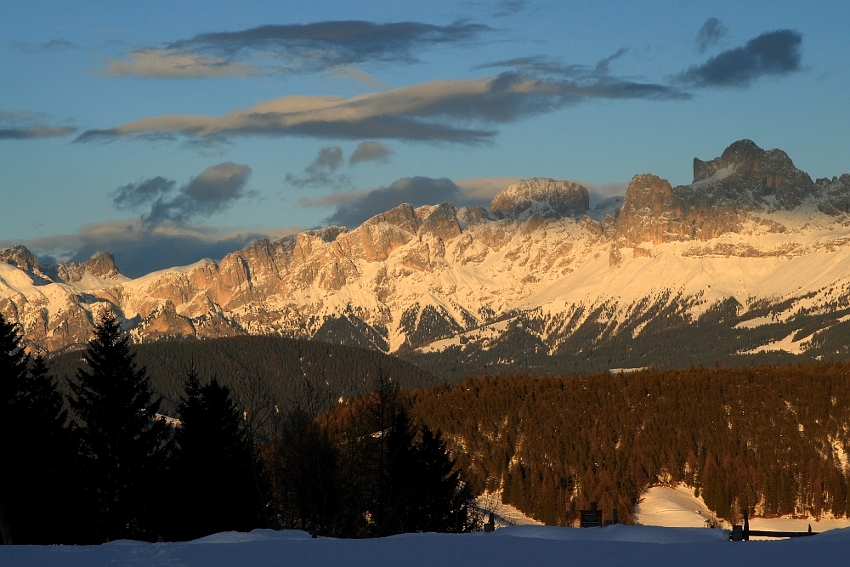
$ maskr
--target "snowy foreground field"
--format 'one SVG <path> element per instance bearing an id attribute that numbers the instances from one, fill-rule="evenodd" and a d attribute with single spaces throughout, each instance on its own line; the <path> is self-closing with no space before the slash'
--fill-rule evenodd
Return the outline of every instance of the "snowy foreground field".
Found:
<path id="1" fill-rule="evenodd" d="M 92 567 L 141 566 L 186 567 L 341 566 L 466 567 L 599 565 L 604 566 L 755 566 L 850 566 L 850 520 L 753 519 L 752 529 L 805 531 L 810 523 L 818 536 L 777 541 L 728 542 L 728 530 L 701 527 L 711 514 L 704 502 L 685 487 L 653 487 L 644 494 L 636 511 L 636 519 L 644 525 L 581 529 L 540 526 L 510 506 L 499 505 L 497 524 L 513 523 L 522 525 L 501 528 L 490 534 L 480 533 L 462 535 L 414 534 L 367 540 L 312 539 L 306 532 L 256 530 L 250 533 L 221 533 L 191 542 L 154 544 L 120 541 L 98 546 L 0 546 L 0 567 Z"/>
<path id="2" fill-rule="evenodd" d="M 232 567 L 253 566 L 380 566 L 431 567 L 588 565 L 641 567 L 646 566 L 707 566 L 740 565 L 799 566 L 803 565 L 846 566 L 850 561 L 850 530 L 836 530 L 808 538 L 768 542 L 729 542 L 726 530 L 699 528 L 672 528 L 618 525 L 602 529 L 583 529 L 534 526 L 519 526 L 500 529 L 490 534 L 480 533 L 462 535 L 414 534 L 367 540 L 312 539 L 305 532 L 256 530 L 250 533 L 221 533 L 192 542 L 154 544 L 120 541 L 98 546 L 0 546 L 0 566 L 29 567 L 186 566 Z"/>

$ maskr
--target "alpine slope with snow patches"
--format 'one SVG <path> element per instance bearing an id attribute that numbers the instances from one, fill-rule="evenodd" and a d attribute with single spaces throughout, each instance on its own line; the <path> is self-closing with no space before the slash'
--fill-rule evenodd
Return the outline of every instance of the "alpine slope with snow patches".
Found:
<path id="1" fill-rule="evenodd" d="M 539 178 L 518 181 L 494 199 L 489 210 L 478 207 L 455 208 L 451 203 L 418 207 L 403 204 L 352 229 L 333 227 L 306 231 L 274 241 L 260 240 L 217 261 L 207 260 L 130 279 L 121 275 L 108 254 L 98 254 L 87 262 L 40 267 L 34 255 L 21 246 L 0 251 L 0 313 L 21 324 L 26 342 L 52 352 L 77 348 L 88 340 L 95 312 L 110 307 L 138 342 L 177 337 L 209 338 L 242 334 L 266 334 L 308 338 L 423 356 L 487 357 L 495 362 L 519 363 L 535 355 L 584 356 L 607 345 L 626 354 L 635 340 L 645 356 L 658 334 L 701 324 L 706 336 L 723 336 L 724 348 L 733 355 L 804 354 L 811 358 L 849 355 L 846 338 L 850 335 L 850 174 L 814 181 L 781 150 L 763 150 L 749 140 L 741 140 L 710 161 L 694 160 L 694 183 L 675 187 L 651 173 L 635 175 L 624 196 L 607 199 L 591 208 L 588 189 L 573 182 Z M 647 366 L 655 361 L 623 354 L 609 363 L 619 367 Z"/>
<path id="2" fill-rule="evenodd" d="M 277 566 L 322 567 L 344 566 L 466 567 L 594 565 L 641 567 L 675 566 L 764 565 L 775 567 L 808 565 L 845 566 L 850 552 L 850 529 L 838 530 L 812 537 L 770 542 L 730 542 L 727 530 L 699 528 L 673 528 L 617 525 L 604 528 L 563 528 L 539 526 L 520 526 L 499 529 L 493 532 L 457 535 L 441 534 L 411 534 L 375 539 L 353 539 L 312 538 L 304 532 L 255 530 L 249 533 L 222 533 L 186 543 L 148 543 L 118 541 L 98 546 L 0 546 L 0 565 L 22 567 L 110 567 L 116 565 L 207 567 Z"/>

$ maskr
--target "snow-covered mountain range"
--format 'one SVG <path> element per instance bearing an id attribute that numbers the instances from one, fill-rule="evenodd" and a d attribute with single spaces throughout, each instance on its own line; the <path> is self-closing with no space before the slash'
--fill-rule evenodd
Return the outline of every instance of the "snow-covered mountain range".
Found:
<path id="1" fill-rule="evenodd" d="M 634 176 L 624 197 L 612 197 L 590 209 L 587 188 L 569 181 L 530 179 L 517 182 L 494 199 L 489 210 L 446 203 L 415 208 L 405 203 L 350 230 L 333 226 L 271 241 L 262 239 L 218 262 L 207 260 L 130 279 L 120 274 L 109 254 L 99 253 L 86 262 L 43 267 L 23 246 L 0 251 L 0 312 L 9 320 L 21 323 L 27 343 L 52 352 L 80 347 L 89 337 L 93 318 L 103 307 L 116 312 L 137 341 L 150 341 L 174 337 L 217 337 L 241 334 L 271 334 L 318 339 L 410 354 L 447 353 L 460 357 L 503 351 L 498 359 L 511 363 L 525 355 L 583 355 L 611 343 L 624 354 L 609 362 L 638 365 L 630 344 L 674 329 L 713 322 L 736 336 L 729 347 L 738 354 L 771 351 L 830 354 L 827 334 L 850 320 L 850 175 L 813 181 L 781 150 L 764 151 L 749 140 L 738 141 L 710 162 L 694 159 L 694 182 L 677 188 L 651 173 Z"/>

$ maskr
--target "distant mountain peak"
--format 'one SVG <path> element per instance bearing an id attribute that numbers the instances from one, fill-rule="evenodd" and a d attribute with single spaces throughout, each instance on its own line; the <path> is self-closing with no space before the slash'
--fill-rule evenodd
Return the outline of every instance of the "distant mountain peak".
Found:
<path id="1" fill-rule="evenodd" d="M 814 183 L 807 173 L 797 168 L 787 154 L 779 149 L 763 150 L 752 141 L 744 139 L 732 144 L 717 158 L 706 162 L 694 157 L 694 185 L 716 182 L 725 185 L 726 189 L 733 188 L 739 193 L 746 193 L 757 205 L 768 197 L 774 197 L 778 206 L 787 210 L 795 209 L 815 190 Z"/>
<path id="2" fill-rule="evenodd" d="M 547 178 L 533 178 L 522 180 L 513 184 L 494 198 L 491 204 L 491 213 L 498 218 L 512 218 L 524 220 L 535 214 L 539 216 L 551 218 L 575 217 L 585 214 L 589 207 L 589 196 L 587 188 L 574 182 Z"/>

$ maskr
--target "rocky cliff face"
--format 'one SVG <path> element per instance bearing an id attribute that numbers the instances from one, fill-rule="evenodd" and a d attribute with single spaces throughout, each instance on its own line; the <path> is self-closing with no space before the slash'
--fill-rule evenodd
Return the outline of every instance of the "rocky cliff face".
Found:
<path id="1" fill-rule="evenodd" d="M 749 208 L 761 206 L 774 207 L 791 210 L 797 207 L 813 193 L 813 183 L 808 174 L 796 168 L 786 153 L 778 149 L 765 151 L 749 140 L 742 140 L 734 143 L 726 149 L 720 157 L 707 162 L 694 158 L 694 182 L 692 187 L 709 187 L 708 191 L 702 192 L 711 195 L 710 199 L 720 204 L 742 205 Z"/>
<path id="2" fill-rule="evenodd" d="M 86 262 L 40 267 L 35 257 L 22 246 L 0 251 L 0 310 L 7 319 L 20 322 L 30 346 L 55 351 L 79 347 L 89 338 L 93 319 L 101 308 L 115 311 L 138 342 L 177 337 L 216 337 L 243 334 L 271 334 L 313 338 L 390 351 L 486 348 L 518 337 L 542 353 L 584 348 L 597 337 L 653 332 L 659 318 L 697 319 L 715 303 L 733 299 L 745 310 L 781 299 L 814 312 L 850 299 L 850 175 L 812 182 L 781 150 L 764 151 L 746 140 L 731 145 L 718 159 L 694 162 L 694 183 L 676 187 L 653 174 L 636 175 L 623 198 L 611 198 L 590 212 L 587 189 L 572 182 L 533 178 L 515 184 L 494 199 L 489 210 L 474 207 L 457 209 L 450 203 L 414 208 L 406 203 L 369 220 L 353 230 L 337 227 L 307 231 L 275 241 L 261 240 L 216 262 L 208 260 L 131 280 L 121 275 L 109 254 L 96 254 Z"/>
<path id="3" fill-rule="evenodd" d="M 840 210 L 849 204 L 843 201 L 844 185 L 836 179 L 834 185 L 835 203 L 830 199 L 822 199 L 826 183 L 816 186 L 806 173 L 796 168 L 790 158 L 781 150 L 764 151 L 749 140 L 743 140 L 730 145 L 720 157 L 706 162 L 694 158 L 694 179 L 693 184 L 673 187 L 665 180 L 649 174 L 635 175 L 626 194 L 617 229 L 618 246 L 633 247 L 645 242 L 654 243 L 695 240 L 706 241 L 727 233 L 740 233 L 748 221 L 763 218 L 764 214 L 782 211 L 792 211 L 807 202 L 822 202 L 825 208 Z M 774 223 L 766 223 L 770 230 L 782 231 L 783 227 Z"/>

